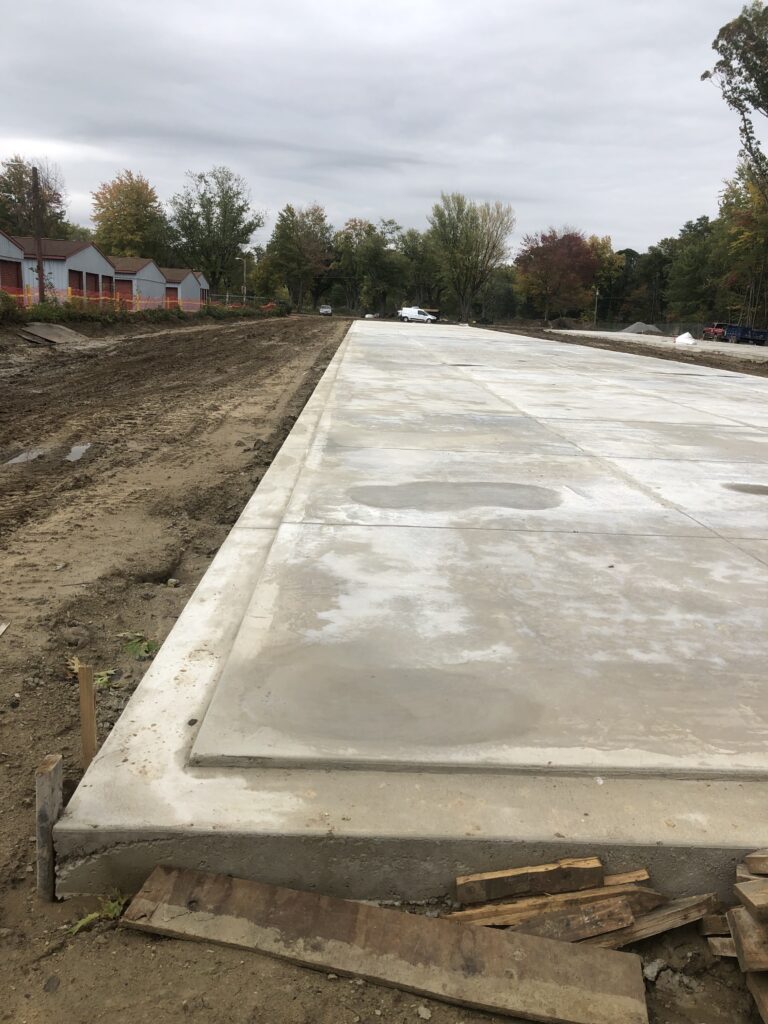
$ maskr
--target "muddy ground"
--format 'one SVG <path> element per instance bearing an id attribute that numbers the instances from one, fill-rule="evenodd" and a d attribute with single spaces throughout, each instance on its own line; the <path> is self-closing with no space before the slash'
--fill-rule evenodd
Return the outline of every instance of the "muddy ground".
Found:
<path id="1" fill-rule="evenodd" d="M 149 937 L 116 929 L 109 921 L 71 936 L 69 927 L 99 904 L 95 899 L 48 904 L 36 899 L 34 883 L 34 768 L 47 752 L 63 752 L 69 793 L 80 777 L 77 690 L 67 661 L 76 655 L 93 663 L 99 676 L 98 721 L 103 739 L 140 679 L 153 650 L 162 642 L 301 409 L 344 334 L 348 322 L 293 318 L 178 330 L 159 329 L 134 338 L 97 336 L 79 345 L 51 351 L 30 346 L 7 329 L 0 336 L 0 618 L 11 623 L 0 639 L 0 783 L 3 795 L 0 858 L 0 1020 L 24 1024 L 43 1022 L 161 1024 L 343 1024 L 432 1020 L 437 1024 L 502 1020 L 391 990 L 331 977 L 238 951 Z M 658 1024 L 742 1024 L 757 1021 L 735 963 L 714 960 L 692 927 L 637 946 L 647 961 L 664 961 L 655 983 L 648 986 L 652 1018 Z M 34 460 L 7 465 L 7 461 L 36 448 L 44 451 Z"/>

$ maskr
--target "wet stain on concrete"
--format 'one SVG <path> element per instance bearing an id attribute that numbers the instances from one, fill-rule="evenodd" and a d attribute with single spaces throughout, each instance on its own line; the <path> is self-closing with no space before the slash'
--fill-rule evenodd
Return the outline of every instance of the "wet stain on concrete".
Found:
<path id="1" fill-rule="evenodd" d="M 556 490 L 540 486 L 507 482 L 467 481 L 462 482 L 446 481 L 415 481 L 392 485 L 369 485 L 353 487 L 348 494 L 356 502 L 372 507 L 388 509 L 414 509 L 426 512 L 459 511 L 477 507 L 493 507 L 526 510 L 542 510 L 560 506 L 562 499 Z"/>
<path id="2" fill-rule="evenodd" d="M 754 495 L 761 495 L 768 496 L 768 485 L 744 483 L 730 483 L 722 485 L 727 489 L 739 493 Z"/>
<path id="3" fill-rule="evenodd" d="M 288 653 L 286 658 L 261 667 L 264 691 L 249 691 L 238 712 L 257 726 L 323 747 L 326 743 L 344 750 L 368 750 L 392 753 L 413 746 L 427 748 L 519 740 L 536 729 L 546 706 L 513 685 L 502 667 L 498 683 L 482 686 L 482 700 L 478 700 L 477 667 L 421 666 L 398 663 L 382 649 L 373 652 L 364 644 L 348 643 L 326 648 L 319 646 L 307 652 Z"/>

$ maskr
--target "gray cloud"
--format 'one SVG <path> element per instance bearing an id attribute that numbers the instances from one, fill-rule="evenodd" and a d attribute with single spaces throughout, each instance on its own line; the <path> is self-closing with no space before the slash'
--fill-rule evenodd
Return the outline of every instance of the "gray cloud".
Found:
<path id="1" fill-rule="evenodd" d="M 698 80 L 712 60 L 711 41 L 720 25 L 739 12 L 740 0 L 616 0 L 611 4 L 590 0 L 376 0 L 338 0 L 322 5 L 304 0 L 286 0 L 280 5 L 233 0 L 216 8 L 196 0 L 134 1 L 129 7 L 87 0 L 33 0 L 4 8 L 0 52 L 5 82 L 17 82 L 17 103 L 3 106 L 0 155 L 19 149 L 28 155 L 48 155 L 61 165 L 70 190 L 72 219 L 88 220 L 91 190 L 125 166 L 145 173 L 165 199 L 182 186 L 185 171 L 226 162 L 249 180 L 255 205 L 273 216 L 284 203 L 322 202 L 336 225 L 350 216 L 393 217 L 406 226 L 423 226 L 430 205 L 443 189 L 512 202 L 518 214 L 517 236 L 553 224 L 569 223 L 639 249 L 678 229 L 686 219 L 715 211 L 720 182 L 734 169 L 738 146 L 737 123 L 714 88 Z"/>

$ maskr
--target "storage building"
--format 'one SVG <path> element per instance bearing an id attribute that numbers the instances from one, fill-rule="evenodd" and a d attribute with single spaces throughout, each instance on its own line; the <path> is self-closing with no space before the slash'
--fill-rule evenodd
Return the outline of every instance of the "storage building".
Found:
<path id="1" fill-rule="evenodd" d="M 23 293 L 23 285 L 22 268 L 24 253 L 20 245 L 10 236 L 0 230 L 0 290 L 5 292 L 15 297 L 21 297 Z"/>
<path id="2" fill-rule="evenodd" d="M 186 312 L 195 312 L 199 310 L 201 302 L 201 286 L 193 270 L 182 268 L 169 268 L 165 267 L 161 269 L 166 281 L 165 298 L 166 307 L 179 306 Z"/>
<path id="3" fill-rule="evenodd" d="M 113 298 L 115 267 L 93 242 L 43 238 L 43 267 L 47 292 L 62 301 L 75 297 L 84 297 L 92 301 L 98 301 L 102 298 Z M 22 272 L 22 281 L 27 302 L 36 302 L 38 293 L 36 241 L 33 236 L 17 236 L 13 239 L 23 251 Z"/>
<path id="4" fill-rule="evenodd" d="M 138 257 L 112 257 L 112 261 L 115 265 L 115 285 L 116 295 L 127 307 L 135 310 L 148 308 L 163 307 L 165 300 L 166 279 L 154 260 Z"/>

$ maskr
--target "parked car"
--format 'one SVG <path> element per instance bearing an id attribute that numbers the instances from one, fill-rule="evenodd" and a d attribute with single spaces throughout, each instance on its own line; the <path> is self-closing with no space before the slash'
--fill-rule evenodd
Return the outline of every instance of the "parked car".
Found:
<path id="1" fill-rule="evenodd" d="M 398 318 L 405 323 L 414 322 L 431 323 L 437 320 L 437 317 L 418 307 L 405 307 L 397 311 Z"/>
<path id="2" fill-rule="evenodd" d="M 319 315 L 330 316 L 332 315 L 333 311 L 331 306 L 327 304 L 323 304 L 318 308 Z"/>

